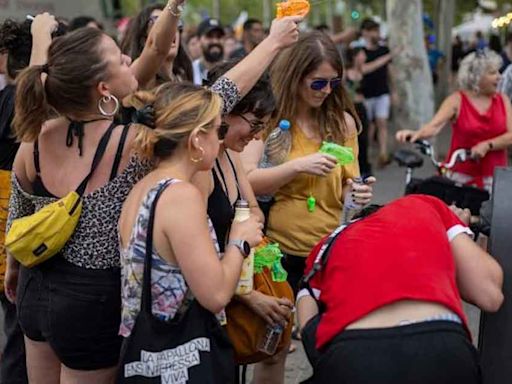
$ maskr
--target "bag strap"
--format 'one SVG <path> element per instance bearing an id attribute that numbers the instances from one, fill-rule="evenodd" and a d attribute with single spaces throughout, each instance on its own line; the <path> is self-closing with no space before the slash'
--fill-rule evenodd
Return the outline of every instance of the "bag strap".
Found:
<path id="1" fill-rule="evenodd" d="M 100 140 L 93 160 L 89 174 L 86 176 L 76 190 L 77 193 L 81 196 L 83 196 L 87 185 L 89 181 L 100 162 L 106 150 L 109 141 L 113 131 L 116 126 L 116 122 L 112 122 L 111 124 Z"/>
<path id="2" fill-rule="evenodd" d="M 40 169 L 39 150 L 38 139 L 36 139 L 34 143 L 33 156 L 34 164 L 37 176 L 40 176 Z"/>
<path id="3" fill-rule="evenodd" d="M 122 157 L 123 152 L 126 141 L 131 124 L 127 124 L 129 125 L 124 126 L 120 139 L 117 150 L 114 162 L 112 168 L 110 176 L 110 181 L 112 181 L 117 175 Z"/>
<path id="4" fill-rule="evenodd" d="M 150 207 L 147 230 L 146 233 L 145 256 L 144 265 L 143 279 L 141 303 L 141 311 L 145 311 L 147 313 L 152 314 L 152 306 L 151 283 L 153 244 L 154 224 L 156 207 L 159 199 L 169 184 L 169 182 L 166 182 L 158 189 Z"/>

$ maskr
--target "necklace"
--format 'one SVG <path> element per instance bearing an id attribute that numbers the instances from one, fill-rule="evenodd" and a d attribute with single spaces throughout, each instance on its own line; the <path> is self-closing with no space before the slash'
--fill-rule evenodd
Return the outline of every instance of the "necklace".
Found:
<path id="1" fill-rule="evenodd" d="M 317 201 L 313 193 L 316 188 L 317 177 L 314 175 L 307 175 L 308 183 L 308 197 L 306 201 L 306 204 L 308 212 L 313 213 L 316 209 L 316 205 Z M 302 138 L 298 137 L 297 144 L 303 156 L 305 154 L 305 150 L 303 145 L 301 141 L 303 139 L 307 140 L 306 135 L 298 128 L 296 128 L 300 131 L 299 134 Z"/>

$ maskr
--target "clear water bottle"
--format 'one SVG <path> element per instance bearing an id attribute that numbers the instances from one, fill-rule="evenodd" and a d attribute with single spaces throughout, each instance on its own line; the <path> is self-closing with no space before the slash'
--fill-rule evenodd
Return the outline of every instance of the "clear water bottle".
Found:
<path id="1" fill-rule="evenodd" d="M 274 355 L 281 340 L 285 328 L 281 325 L 268 325 L 266 332 L 263 338 L 261 339 L 258 347 L 259 351 L 269 355 Z"/>
<path id="2" fill-rule="evenodd" d="M 254 251 L 252 248 L 249 256 L 245 258 L 242 267 L 241 275 L 236 289 L 236 295 L 244 295 L 250 293 L 253 289 L 254 261 Z M 235 214 L 234 221 L 238 222 L 242 222 L 250 218 L 250 208 L 249 203 L 245 200 L 237 200 L 235 207 Z"/>
<path id="3" fill-rule="evenodd" d="M 342 217 L 341 224 L 345 225 L 349 223 L 352 218 L 360 211 L 363 209 L 363 206 L 355 202 L 350 192 L 345 198 Z M 353 178 L 353 182 L 360 185 L 364 184 L 364 180 L 360 177 L 355 177 L 357 178 Z"/>
<path id="4" fill-rule="evenodd" d="M 285 162 L 291 148 L 292 140 L 290 129 L 292 124 L 287 120 L 281 120 L 278 126 L 270 133 L 265 142 L 264 151 L 262 158 L 259 164 L 259 168 L 269 168 L 277 166 Z M 262 202 L 268 202 L 272 200 L 272 196 L 258 196 L 258 200 Z"/>
<path id="5" fill-rule="evenodd" d="M 265 142 L 264 152 L 262 160 L 260 163 L 260 168 L 267 168 L 276 166 L 284 163 L 289 153 L 291 146 L 291 131 L 290 133 L 291 123 L 287 120 L 281 120 L 277 128 L 276 128 L 270 133 Z"/>

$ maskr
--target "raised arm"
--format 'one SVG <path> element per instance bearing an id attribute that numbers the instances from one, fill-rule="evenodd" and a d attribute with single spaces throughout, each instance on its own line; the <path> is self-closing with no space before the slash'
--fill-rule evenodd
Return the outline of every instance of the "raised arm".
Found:
<path id="1" fill-rule="evenodd" d="M 241 97 L 243 97 L 249 92 L 269 66 L 280 51 L 285 48 L 297 42 L 299 36 L 298 23 L 302 21 L 303 17 L 283 17 L 285 18 L 273 20 L 269 36 L 264 40 L 244 59 L 240 63 L 224 75 L 237 85 Z"/>
<path id="2" fill-rule="evenodd" d="M 29 66 L 46 64 L 47 60 L 48 50 L 52 41 L 52 33 L 58 28 L 58 23 L 53 15 L 45 12 L 45 13 L 36 16 L 32 22 L 31 26 L 32 44 L 31 56 Z"/>
<path id="3" fill-rule="evenodd" d="M 432 137 L 438 135 L 441 131 L 449 122 L 457 117 L 459 111 L 461 99 L 459 93 L 454 93 L 447 98 L 442 104 L 440 108 L 431 121 L 423 126 L 420 130 L 416 131 L 412 130 L 402 130 L 397 132 L 396 139 L 400 142 L 414 142 L 421 139 L 427 139 Z"/>
<path id="4" fill-rule="evenodd" d="M 150 32 L 143 50 L 139 58 L 134 61 L 131 66 L 132 71 L 139 82 L 139 87 L 142 88 L 153 80 L 168 54 L 173 41 L 174 41 L 180 16 L 179 7 L 185 3 L 185 0 L 169 0 L 163 11 L 159 16 Z"/>
<path id="5" fill-rule="evenodd" d="M 353 28 L 348 28 L 343 31 L 338 33 L 336 33 L 331 35 L 331 38 L 335 44 L 348 44 L 353 41 L 357 39 L 359 35 L 357 29 Z"/>

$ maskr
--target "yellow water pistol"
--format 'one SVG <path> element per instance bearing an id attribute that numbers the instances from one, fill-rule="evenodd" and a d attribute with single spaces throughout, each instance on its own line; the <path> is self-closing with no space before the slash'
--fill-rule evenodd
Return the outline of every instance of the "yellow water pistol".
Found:
<path id="1" fill-rule="evenodd" d="M 308 0 L 290 0 L 277 3 L 277 19 L 282 18 L 288 16 L 300 16 L 305 17 L 309 13 L 310 9 L 310 4 Z"/>

